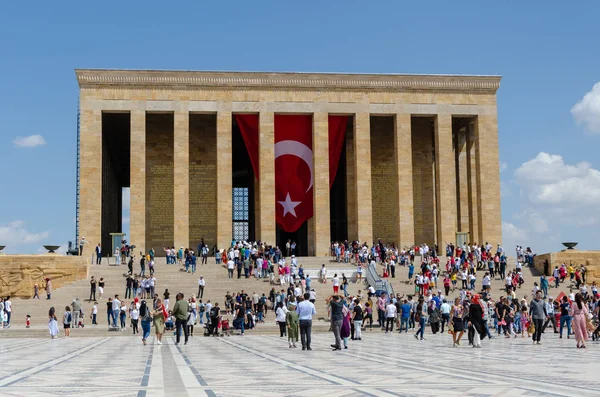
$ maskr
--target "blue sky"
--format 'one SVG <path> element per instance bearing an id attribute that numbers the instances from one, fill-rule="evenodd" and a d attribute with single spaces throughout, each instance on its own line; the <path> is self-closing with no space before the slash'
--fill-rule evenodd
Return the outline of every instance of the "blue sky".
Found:
<path id="1" fill-rule="evenodd" d="M 562 241 L 578 241 L 581 249 L 597 249 L 600 193 L 600 166 L 596 155 L 600 138 L 600 85 L 600 52 L 598 48 L 600 3 L 596 1 L 502 2 L 459 1 L 407 2 L 392 1 L 212 2 L 105 1 L 101 3 L 28 1 L 4 3 L 0 15 L 0 167 L 3 185 L 0 195 L 0 245 L 8 245 L 6 252 L 18 253 L 37 252 L 43 243 L 65 244 L 74 237 L 77 85 L 74 68 L 104 68 L 409 73 L 463 74 L 498 74 L 503 76 L 498 101 L 502 194 L 502 215 L 505 247 L 513 249 L 514 244 L 531 245 L 537 253 L 560 249 Z"/>

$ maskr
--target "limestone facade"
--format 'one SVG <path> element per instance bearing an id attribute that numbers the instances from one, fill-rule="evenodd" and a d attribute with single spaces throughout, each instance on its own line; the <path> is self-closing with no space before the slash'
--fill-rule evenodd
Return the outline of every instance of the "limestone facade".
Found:
<path id="1" fill-rule="evenodd" d="M 232 239 L 232 126 L 235 114 L 250 113 L 259 115 L 259 174 L 254 188 L 255 238 L 275 243 L 277 232 L 275 219 L 274 118 L 276 114 L 313 114 L 314 216 L 308 227 L 310 254 L 325 255 L 331 239 L 327 127 L 327 115 L 348 115 L 350 119 L 345 145 L 346 187 L 346 205 L 347 239 L 370 243 L 379 238 L 402 246 L 454 242 L 457 232 L 469 232 L 471 242 L 501 242 L 500 199 L 496 94 L 501 77 L 486 76 L 207 72 L 93 70 L 76 70 L 80 91 L 80 189 L 79 236 L 95 244 L 100 241 L 102 228 L 102 114 L 130 113 L 129 183 L 131 188 L 130 239 L 142 252 L 154 247 L 159 254 L 163 245 L 194 247 L 200 237 L 220 248 L 227 247 Z M 459 130 L 453 121 L 459 118 L 463 121 Z M 199 127 L 197 117 L 206 117 Z"/>
<path id="2" fill-rule="evenodd" d="M 554 267 L 559 266 L 564 263 L 568 266 L 570 264 L 577 268 L 581 265 L 585 266 L 587 271 L 586 276 L 586 283 L 590 284 L 594 281 L 599 282 L 600 278 L 600 251 L 562 250 L 564 251 L 536 255 L 534 258 L 534 266 L 542 275 L 546 269 L 544 269 L 544 263 L 547 259 L 549 266 L 546 276 L 551 276 L 553 271 Z"/>

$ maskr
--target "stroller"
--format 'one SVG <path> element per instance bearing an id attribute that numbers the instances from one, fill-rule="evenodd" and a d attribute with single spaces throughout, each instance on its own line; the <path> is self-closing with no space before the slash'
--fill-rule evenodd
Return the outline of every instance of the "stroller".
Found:
<path id="1" fill-rule="evenodd" d="M 209 336 L 220 336 L 219 330 L 222 326 L 222 316 L 220 316 L 215 318 L 213 317 L 209 317 L 209 319 L 205 326 L 204 336 L 208 337 Z"/>

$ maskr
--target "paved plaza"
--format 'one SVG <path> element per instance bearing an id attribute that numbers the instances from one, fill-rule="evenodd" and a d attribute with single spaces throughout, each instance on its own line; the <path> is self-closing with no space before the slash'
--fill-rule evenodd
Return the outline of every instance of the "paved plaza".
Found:
<path id="1" fill-rule="evenodd" d="M 172 336 L 164 338 L 165 344 L 143 346 L 137 337 L 34 339 L 0 339 L 0 396 L 41 396 L 64 395 L 93 396 L 280 396 L 485 396 L 524 396 L 543 395 L 566 396 L 598 396 L 600 385 L 594 366 L 599 345 L 590 343 L 587 350 L 575 349 L 575 340 L 559 339 L 553 334 L 545 334 L 541 346 L 533 346 L 528 338 L 484 340 L 482 350 L 468 347 L 452 348 L 450 335 L 426 335 L 426 341 L 416 341 L 411 334 L 389 335 L 374 331 L 365 333 L 362 341 L 350 342 L 350 349 L 332 353 L 329 346 L 332 341 L 331 333 L 313 334 L 313 352 L 289 349 L 285 340 L 273 335 L 252 335 L 217 338 L 194 337 L 187 346 L 175 346 Z"/>

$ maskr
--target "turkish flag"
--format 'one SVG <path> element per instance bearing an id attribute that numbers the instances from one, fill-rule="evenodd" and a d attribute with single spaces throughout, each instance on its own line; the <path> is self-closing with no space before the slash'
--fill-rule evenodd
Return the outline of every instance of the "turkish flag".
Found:
<path id="1" fill-rule="evenodd" d="M 299 229 L 304 222 L 313 216 L 313 184 L 314 180 L 313 167 L 312 132 L 312 115 L 274 115 L 275 169 L 276 222 L 284 232 L 294 232 Z"/>

